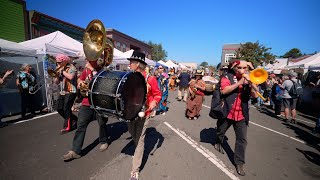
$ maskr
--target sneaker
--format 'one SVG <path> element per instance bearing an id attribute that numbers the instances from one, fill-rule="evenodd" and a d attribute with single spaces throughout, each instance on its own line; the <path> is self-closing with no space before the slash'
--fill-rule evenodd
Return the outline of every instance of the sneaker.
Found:
<path id="1" fill-rule="evenodd" d="M 243 166 L 244 165 L 236 165 L 236 169 L 238 174 L 241 176 L 245 176 L 245 172 Z"/>
<path id="2" fill-rule="evenodd" d="M 101 144 L 101 145 L 99 149 L 101 153 L 102 152 L 106 150 L 107 149 L 108 149 L 109 144 L 108 143 L 105 143 Z"/>
<path id="3" fill-rule="evenodd" d="M 68 151 L 68 153 L 64 155 L 63 156 L 63 160 L 66 161 L 67 161 L 80 158 L 80 157 L 82 157 L 73 151 Z"/>
<path id="4" fill-rule="evenodd" d="M 139 180 L 139 172 L 131 172 L 131 178 L 128 180 Z"/>

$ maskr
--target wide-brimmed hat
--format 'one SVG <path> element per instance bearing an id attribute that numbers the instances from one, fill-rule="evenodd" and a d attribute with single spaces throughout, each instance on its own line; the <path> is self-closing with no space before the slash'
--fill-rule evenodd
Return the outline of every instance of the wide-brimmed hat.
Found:
<path id="1" fill-rule="evenodd" d="M 196 73 L 193 75 L 198 76 L 203 76 L 204 74 L 205 73 L 201 70 L 196 70 Z"/>
<path id="2" fill-rule="evenodd" d="M 130 58 L 127 58 L 129 61 L 132 60 L 136 61 L 141 62 L 147 65 L 147 63 L 145 61 L 145 54 L 135 50 Z"/>

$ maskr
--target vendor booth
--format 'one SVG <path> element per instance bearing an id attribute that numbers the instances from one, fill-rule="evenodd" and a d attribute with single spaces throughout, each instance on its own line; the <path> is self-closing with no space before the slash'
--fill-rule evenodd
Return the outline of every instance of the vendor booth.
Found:
<path id="1" fill-rule="evenodd" d="M 46 104 L 49 112 L 56 110 L 56 104 L 59 94 L 59 87 L 54 83 L 52 78 L 48 75 L 47 71 L 49 68 L 56 69 L 56 63 L 54 57 L 58 54 L 63 54 L 73 58 L 74 62 L 78 68 L 80 66 L 84 67 L 85 63 L 85 57 L 83 51 L 83 45 L 79 42 L 68 36 L 59 31 L 57 31 L 47 35 L 34 39 L 19 43 L 19 44 L 36 50 L 36 54 L 40 57 L 41 67 L 40 79 L 43 81 L 46 100 Z"/>
<path id="2" fill-rule="evenodd" d="M 1 101 L 0 106 L 0 116 L 7 116 L 20 113 L 21 111 L 21 97 L 18 89 L 16 85 L 16 76 L 20 69 L 23 63 L 28 63 L 32 68 L 31 72 L 35 77 L 37 82 L 39 82 L 41 78 L 41 74 L 43 73 L 42 67 L 42 63 L 40 62 L 41 56 L 37 55 L 35 50 L 19 44 L 18 43 L 0 39 L 0 72 L 2 77 L 7 70 L 14 70 L 14 73 L 9 76 L 6 80 L 4 84 L 1 85 L 0 90 L 0 97 Z M 44 91 L 39 91 L 34 95 L 32 104 L 36 110 L 40 110 L 44 106 L 46 102 L 45 95 Z"/>

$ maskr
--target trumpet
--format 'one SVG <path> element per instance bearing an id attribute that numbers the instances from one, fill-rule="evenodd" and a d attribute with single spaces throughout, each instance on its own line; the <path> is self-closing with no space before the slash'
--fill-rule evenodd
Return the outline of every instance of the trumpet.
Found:
<path id="1" fill-rule="evenodd" d="M 60 71 L 66 67 L 68 63 L 69 62 L 65 61 L 61 64 L 62 65 L 57 68 L 58 69 L 52 70 L 54 69 L 49 69 L 47 70 L 48 74 L 50 77 L 55 78 L 59 77 L 59 75 Z"/>
<path id="2" fill-rule="evenodd" d="M 259 68 L 252 70 L 249 74 L 249 78 L 250 78 L 249 80 L 247 79 L 249 81 L 257 85 L 264 83 L 267 79 L 268 78 L 268 74 L 266 70 L 261 68 Z M 266 99 L 260 94 L 259 90 L 254 87 L 256 86 L 252 86 L 255 91 L 260 98 L 264 101 L 266 101 Z"/>

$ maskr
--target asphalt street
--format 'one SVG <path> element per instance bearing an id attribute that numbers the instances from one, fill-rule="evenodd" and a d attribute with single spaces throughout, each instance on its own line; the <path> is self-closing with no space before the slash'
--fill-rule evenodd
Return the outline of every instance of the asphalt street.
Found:
<path id="1" fill-rule="evenodd" d="M 159 115 L 150 120 L 150 126 L 147 130 L 146 147 L 141 174 L 141 180 L 180 180 L 243 179 L 288 179 L 292 180 L 299 179 L 320 179 L 320 138 L 310 132 L 315 123 L 315 118 L 299 113 L 297 124 L 285 124 L 281 119 L 272 115 L 272 110 L 264 108 L 258 109 L 252 106 L 250 110 L 250 122 L 248 130 L 248 142 L 245 166 L 246 176 L 242 177 L 237 175 L 233 163 L 233 151 L 235 143 L 235 134 L 231 126 L 227 133 L 227 142 L 224 146 L 226 153 L 222 155 L 214 149 L 215 127 L 216 121 L 208 116 L 211 96 L 206 96 L 200 118 L 196 120 L 187 120 L 184 116 L 186 104 L 176 100 L 177 92 L 170 92 L 168 105 L 170 109 L 165 115 Z M 9 125 L 0 129 L 0 140 L 1 144 L 0 153 L 1 158 L 0 169 L 1 178 L 6 180 L 15 179 L 92 179 L 125 180 L 129 179 L 132 161 L 132 155 L 134 150 L 126 124 L 115 119 L 109 119 L 107 125 L 111 143 L 108 149 L 104 152 L 99 152 L 98 131 L 98 124 L 95 120 L 89 124 L 83 149 L 83 157 L 69 162 L 64 162 L 61 156 L 71 149 L 74 131 L 63 135 L 58 135 L 64 120 L 56 113 L 45 116 L 40 116 L 21 122 L 12 120 L 8 121 Z"/>

